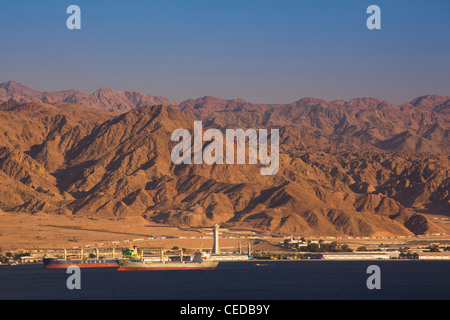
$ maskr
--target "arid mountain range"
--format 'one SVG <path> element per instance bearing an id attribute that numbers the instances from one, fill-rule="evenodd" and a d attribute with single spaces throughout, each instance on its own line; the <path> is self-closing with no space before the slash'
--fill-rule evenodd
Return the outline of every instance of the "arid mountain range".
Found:
<path id="1" fill-rule="evenodd" d="M 304 235 L 361 236 L 424 234 L 443 231 L 422 213 L 450 215 L 450 97 L 432 95 L 420 97 L 399 106 L 376 98 L 360 98 L 347 101 L 327 101 L 307 97 L 291 104 L 255 104 L 240 100 L 226 100 L 210 97 L 179 102 L 134 91 L 119 91 L 103 88 L 90 95 L 74 90 L 41 93 L 14 82 L 0 83 L 0 157 L 0 210 L 36 214 L 41 213 L 106 217 L 141 216 L 152 222 L 180 226 L 211 226 L 216 223 L 229 227 Z M 280 128 L 280 169 L 275 176 L 260 176 L 259 165 L 174 165 L 171 160 L 172 132 L 180 128 L 192 129 L 195 120 L 202 120 L 204 129 L 249 128 Z"/>
<path id="2" fill-rule="evenodd" d="M 140 92 L 132 90 L 116 91 L 103 87 L 92 93 L 86 93 L 74 89 L 55 92 L 42 92 L 33 90 L 19 83 L 12 81 L 0 84 L 0 101 L 13 99 L 19 102 L 42 102 L 46 103 L 63 102 L 73 104 L 80 104 L 98 110 L 103 110 L 113 112 L 126 112 L 137 107 L 149 105 L 177 105 L 179 102 L 158 96 L 153 96 Z"/>

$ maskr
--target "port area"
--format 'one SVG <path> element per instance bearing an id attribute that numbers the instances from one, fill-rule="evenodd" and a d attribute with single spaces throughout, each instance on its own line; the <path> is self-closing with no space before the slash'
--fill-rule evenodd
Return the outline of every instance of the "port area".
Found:
<path id="1" fill-rule="evenodd" d="M 183 228 L 171 226 L 151 224 L 140 217 L 117 218 L 113 219 L 47 215 L 43 214 L 35 215 L 12 213 L 2 213 L 0 217 L 0 263 L 4 265 L 26 263 L 41 263 L 44 256 L 63 257 L 63 249 L 68 250 L 67 257 L 75 259 L 83 252 L 84 258 L 96 258 L 98 248 L 100 258 L 111 256 L 107 253 L 114 250 L 116 258 L 120 258 L 121 250 L 135 245 L 141 248 L 163 248 L 168 255 L 176 255 L 177 250 L 182 249 L 187 254 L 198 251 L 213 253 L 213 228 Z M 428 235 L 408 237 L 396 237 L 388 234 L 376 237 L 305 237 L 298 235 L 263 233 L 255 230 L 234 230 L 220 227 L 219 237 L 220 247 L 220 255 L 211 255 L 215 259 L 223 261 L 243 261 L 276 260 L 280 261 L 351 260 L 450 260 L 450 238 L 449 234 Z"/>
<path id="2" fill-rule="evenodd" d="M 274 252 L 252 253 L 248 254 L 235 252 L 226 252 L 219 254 L 210 254 L 208 250 L 203 252 L 209 255 L 207 261 L 230 262 L 244 262 L 253 261 L 257 262 L 278 261 L 371 261 L 379 260 L 400 261 L 420 260 L 431 261 L 450 261 L 450 255 L 446 252 L 440 252 L 404 253 L 399 251 L 381 252 L 348 252 L 342 253 L 334 252 L 312 253 L 308 252 L 298 253 Z M 122 254 L 122 250 L 127 248 L 103 248 L 100 250 L 93 248 L 85 250 L 81 249 L 60 249 L 28 250 L 17 253 L 11 253 L 8 255 L 0 255 L 0 266 L 27 264 L 42 264 L 44 258 L 52 258 L 65 261 L 68 266 L 72 260 L 74 264 L 86 264 L 86 267 L 93 266 L 101 266 L 101 262 L 109 262 L 113 259 L 122 259 L 127 258 Z M 183 252 L 183 261 L 189 262 L 198 250 L 187 249 L 183 250 L 164 250 L 164 256 L 163 260 L 155 248 L 148 248 L 142 248 L 147 250 L 143 257 L 136 260 L 147 263 L 158 262 L 172 262 L 181 261 L 180 252 Z"/>

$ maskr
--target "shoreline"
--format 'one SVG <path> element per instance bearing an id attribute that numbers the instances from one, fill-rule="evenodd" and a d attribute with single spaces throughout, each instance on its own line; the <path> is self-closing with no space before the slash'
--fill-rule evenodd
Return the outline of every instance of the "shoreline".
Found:
<path id="1" fill-rule="evenodd" d="M 229 260 L 223 261 L 219 261 L 219 265 L 223 263 L 256 263 L 257 266 L 260 263 L 276 263 L 280 262 L 284 263 L 295 262 L 315 263 L 320 262 L 336 262 L 340 263 L 355 262 L 422 262 L 450 262 L 450 259 L 342 259 L 338 260 L 326 259 L 299 259 L 295 260 L 237 260 L 233 261 Z M 0 264 L 0 268 L 3 267 L 30 266 L 40 266 L 43 268 L 44 263 L 18 263 L 12 265 L 4 264 Z M 117 267 L 106 267 L 104 268 L 95 268 L 96 270 L 101 269 L 113 269 Z"/>

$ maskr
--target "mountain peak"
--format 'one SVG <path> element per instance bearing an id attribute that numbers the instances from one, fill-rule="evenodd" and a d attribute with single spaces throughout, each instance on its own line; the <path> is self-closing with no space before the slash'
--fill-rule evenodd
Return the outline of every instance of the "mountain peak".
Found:
<path id="1" fill-rule="evenodd" d="M 101 87 L 92 93 L 86 93 L 73 89 L 54 92 L 42 92 L 33 90 L 21 84 L 14 81 L 10 81 L 0 84 L 0 101 L 7 101 L 12 98 L 21 103 L 33 101 L 48 103 L 62 102 L 74 104 L 80 104 L 95 109 L 121 113 L 126 112 L 143 105 L 157 105 L 161 104 L 168 105 L 177 105 L 178 101 L 170 100 L 161 96 L 153 96 L 137 91 L 118 91 L 105 87 Z"/>
<path id="2" fill-rule="evenodd" d="M 110 89 L 112 88 L 104 87 L 103 86 L 99 88 L 93 93 L 103 92 L 102 93 L 108 92 L 112 92 L 115 90 Z"/>
<path id="3" fill-rule="evenodd" d="M 307 106 L 320 104 L 324 104 L 329 103 L 328 101 L 321 99 L 310 97 L 305 97 L 293 103 L 297 104 L 295 105 L 303 106 Z"/>
<path id="4" fill-rule="evenodd" d="M 8 90 L 12 90 L 31 91 L 35 91 L 31 89 L 20 83 L 11 80 L 3 83 L 0 83 L 0 88 L 6 89 Z"/>
<path id="5" fill-rule="evenodd" d="M 0 84 L 0 87 L 4 87 L 17 86 L 23 86 L 23 85 L 19 83 L 12 80 L 5 82 Z"/>
<path id="6" fill-rule="evenodd" d="M 431 95 L 427 95 L 421 96 L 416 98 L 410 102 L 408 103 L 416 107 L 428 108 L 437 106 L 445 103 L 446 102 L 450 101 L 450 97 L 441 95 L 433 95 L 429 94 Z"/>

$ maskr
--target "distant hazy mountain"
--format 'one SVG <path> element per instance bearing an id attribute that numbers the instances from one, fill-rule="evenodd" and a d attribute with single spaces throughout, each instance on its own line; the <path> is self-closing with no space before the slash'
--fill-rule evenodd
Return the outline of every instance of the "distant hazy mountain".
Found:
<path id="1" fill-rule="evenodd" d="M 93 93 L 86 93 L 74 89 L 55 92 L 41 92 L 33 90 L 19 83 L 12 81 L 0 84 L 0 101 L 5 101 L 13 99 L 19 102 L 24 102 L 37 101 L 46 103 L 61 102 L 84 105 L 94 109 L 115 112 L 126 112 L 134 108 L 145 105 L 156 105 L 160 104 L 169 105 L 175 105 L 179 102 L 158 96 L 153 96 L 140 92 L 131 90 L 117 91 L 102 87 Z"/>
<path id="2" fill-rule="evenodd" d="M 435 95 L 430 95 L 417 98 L 410 102 L 402 105 L 397 105 L 375 98 L 359 98 L 348 101 L 328 101 L 312 98 L 305 98 L 290 104 L 277 105 L 257 104 L 248 103 L 242 100 L 224 100 L 212 97 L 206 97 L 195 100 L 182 101 L 177 107 L 195 119 L 202 120 L 208 125 L 222 128 L 235 127 L 240 128 L 273 127 L 283 128 L 282 135 L 285 139 L 283 146 L 290 148 L 294 146 L 313 147 L 328 145 L 358 149 L 372 149 L 396 151 L 424 152 L 450 154 L 450 97 Z"/>

